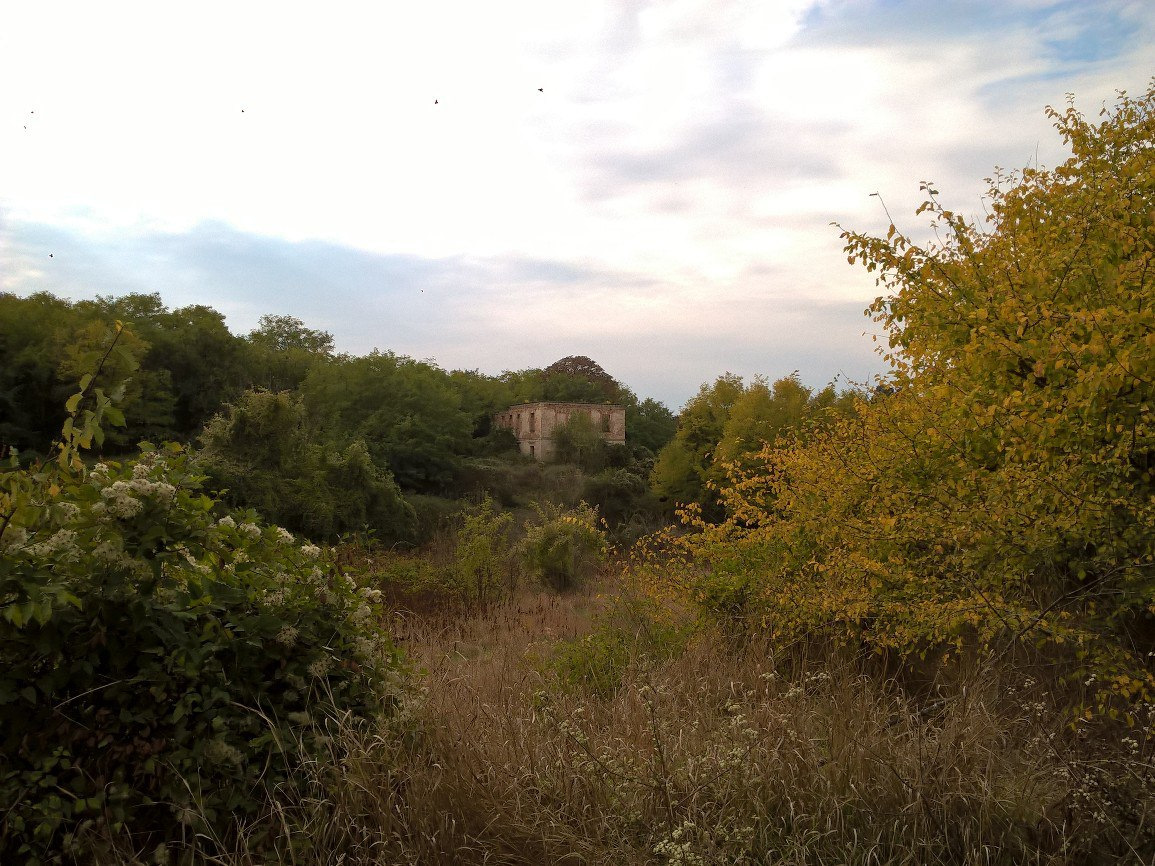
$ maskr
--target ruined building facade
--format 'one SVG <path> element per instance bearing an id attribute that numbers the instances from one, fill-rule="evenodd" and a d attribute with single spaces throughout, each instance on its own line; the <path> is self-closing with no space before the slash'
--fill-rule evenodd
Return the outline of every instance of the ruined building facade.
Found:
<path id="1" fill-rule="evenodd" d="M 625 407 L 617 405 L 586 403 L 546 402 L 536 402 L 515 405 L 494 416 L 494 425 L 512 430 L 517 439 L 522 453 L 543 461 L 553 458 L 555 448 L 553 432 L 577 413 L 583 413 L 589 416 L 596 430 L 600 431 L 605 441 L 611 444 L 624 444 L 626 435 L 625 426 Z"/>

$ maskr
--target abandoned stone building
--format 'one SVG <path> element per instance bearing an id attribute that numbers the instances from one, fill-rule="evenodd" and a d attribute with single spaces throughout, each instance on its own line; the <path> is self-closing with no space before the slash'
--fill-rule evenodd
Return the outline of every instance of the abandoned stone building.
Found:
<path id="1" fill-rule="evenodd" d="M 607 442 L 613 444 L 624 444 L 626 436 L 625 423 L 625 407 L 618 405 L 586 403 L 548 402 L 535 402 L 515 405 L 493 417 L 495 425 L 509 429 L 515 434 L 522 453 L 542 461 L 550 459 L 554 453 L 553 432 L 577 413 L 586 413 Z"/>

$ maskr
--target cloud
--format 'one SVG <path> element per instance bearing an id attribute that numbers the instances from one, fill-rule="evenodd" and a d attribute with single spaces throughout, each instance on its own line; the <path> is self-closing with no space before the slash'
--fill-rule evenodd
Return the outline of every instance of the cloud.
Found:
<path id="1" fill-rule="evenodd" d="M 264 313 L 290 314 L 334 333 L 341 349 L 360 353 L 376 347 L 491 372 L 546 364 L 566 354 L 588 354 L 640 392 L 678 405 L 723 370 L 779 376 L 796 369 L 815 385 L 841 370 L 858 379 L 878 370 L 860 311 L 877 292 L 872 276 L 846 265 L 834 223 L 883 234 L 891 218 L 917 240 L 929 231 L 915 212 L 921 179 L 935 181 L 947 206 L 980 218 L 985 177 L 997 166 L 1056 165 L 1065 155 L 1042 106 L 1061 105 L 1068 90 L 1091 115 L 1119 87 L 1144 88 L 1155 65 L 1155 4 L 1133 0 L 940 0 L 816 0 L 545 3 L 513 0 L 492 3 L 346 4 L 318 15 L 299 7 L 205 2 L 192 17 L 165 7 L 15 6 L 0 33 L 0 192 L 0 288 L 24 293 L 45 288 L 71 297 L 160 290 L 169 306 L 208 302 L 244 332 Z"/>

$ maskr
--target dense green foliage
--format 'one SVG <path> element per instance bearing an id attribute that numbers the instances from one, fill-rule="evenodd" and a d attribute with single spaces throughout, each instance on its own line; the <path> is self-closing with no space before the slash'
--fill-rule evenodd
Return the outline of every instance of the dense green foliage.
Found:
<path id="1" fill-rule="evenodd" d="M 317 540 L 335 541 L 340 535 L 372 528 L 383 541 L 407 540 L 413 536 L 415 515 L 390 474 L 374 463 L 361 439 L 341 446 L 324 442 L 307 419 L 301 399 L 289 392 L 246 391 L 205 427 L 196 461 L 229 503 L 256 508 L 265 517 Z"/>
<path id="2" fill-rule="evenodd" d="M 691 504 L 699 506 L 701 516 L 712 522 L 720 520 L 724 513 L 721 491 L 733 470 L 745 464 L 750 457 L 787 434 L 797 434 L 812 426 L 832 409 L 847 413 L 853 405 L 853 391 L 838 396 L 831 385 L 816 394 L 792 376 L 781 379 L 770 385 L 760 376 L 746 386 L 738 375 L 724 374 L 712 384 L 704 384 L 682 412 L 673 438 L 659 453 L 650 478 L 655 493 L 664 500 L 669 508 Z"/>
<path id="3" fill-rule="evenodd" d="M 515 403 L 547 399 L 621 403 L 627 408 L 628 451 L 612 456 L 600 441 L 576 450 L 563 448 L 563 458 L 583 463 L 586 476 L 624 467 L 645 480 L 652 457 L 674 433 L 674 416 L 652 399 L 640 400 L 588 357 L 567 357 L 548 367 L 488 376 L 475 371 L 446 372 L 433 364 L 377 350 L 362 358 L 334 354 L 333 337 L 290 316 L 266 315 L 248 336 L 233 336 L 218 311 L 199 305 L 169 311 L 155 293 L 68 303 L 45 293 L 22 298 L 0 293 L 0 449 L 13 446 L 28 457 L 44 452 L 65 417 L 60 407 L 84 369 L 81 360 L 105 342 L 113 321 L 124 321 L 130 328 L 119 338 L 139 361 L 118 404 L 127 423 L 110 431 L 97 449 L 106 456 L 129 454 L 140 440 L 203 444 L 200 464 L 231 505 L 257 507 L 263 515 L 320 541 L 354 531 L 373 530 L 381 540 L 426 539 L 422 524 L 415 531 L 397 489 L 416 503 L 431 503 L 430 497 L 456 498 L 490 494 L 508 505 L 553 495 L 532 480 L 544 483 L 540 473 L 523 471 L 511 431 L 492 426 L 493 415 Z M 632 515 L 653 508 L 640 496 L 615 511 Z"/>
<path id="4" fill-rule="evenodd" d="M 528 527 L 521 545 L 529 571 L 546 584 L 560 590 L 570 589 L 590 579 L 604 561 L 608 551 L 608 544 L 596 511 L 583 503 L 573 509 L 547 505 L 539 507 L 536 518 Z"/>
<path id="5" fill-rule="evenodd" d="M 320 548 L 298 542 L 283 528 L 263 524 L 253 512 L 227 513 L 200 489 L 201 478 L 179 446 L 159 450 L 146 444 L 136 458 L 86 467 L 79 452 L 102 439 L 102 425 L 124 419 L 100 384 L 109 370 L 133 366 L 117 339 L 98 362 L 101 376 L 86 375 L 73 399 L 53 461 L 21 468 L 13 457 L 0 475 L 0 860 L 6 863 L 71 862 L 72 852 L 131 837 L 133 846 L 181 843 L 209 850 L 240 820 L 259 820 L 271 793 L 324 745 L 325 714 L 333 711 L 371 719 L 388 709 L 386 683 L 399 669 L 399 658 L 373 622 L 374 593 L 333 568 Z"/>

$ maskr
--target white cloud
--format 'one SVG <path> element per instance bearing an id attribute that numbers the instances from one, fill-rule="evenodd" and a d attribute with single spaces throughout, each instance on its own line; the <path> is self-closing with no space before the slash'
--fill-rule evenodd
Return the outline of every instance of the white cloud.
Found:
<path id="1" fill-rule="evenodd" d="M 886 231 L 877 191 L 900 226 L 917 234 L 918 181 L 933 178 L 950 205 L 978 215 L 984 178 L 995 166 L 1060 161 L 1063 152 L 1041 109 L 1072 91 L 1090 112 L 1117 87 L 1144 88 L 1154 64 L 1155 5 L 1133 0 L 988 2 L 675 0 L 671 2 L 443 2 L 417 4 L 123 3 L 9 4 L 0 16 L 0 204 L 8 215 L 0 250 L 9 288 L 83 291 L 85 278 L 227 303 L 237 320 L 271 311 L 299 315 L 359 351 L 375 345 L 463 366 L 525 366 L 553 361 L 548 334 L 583 355 L 583 340 L 621 357 L 621 367 L 652 383 L 680 371 L 662 393 L 676 403 L 726 367 L 727 351 L 774 376 L 798 367 L 783 351 L 837 359 L 864 371 L 869 348 L 850 332 L 845 313 L 875 295 L 872 277 L 846 266 L 832 219 L 852 228 Z M 34 227 L 54 228 L 53 244 L 77 240 L 71 270 L 35 258 L 49 238 Z M 224 234 L 240 245 L 255 275 L 248 282 L 227 280 Z M 398 299 L 392 280 L 441 301 L 409 304 L 399 319 L 383 308 Z M 373 279 L 343 272 L 361 254 Z M 326 274 L 306 257 L 310 253 L 339 270 Z M 204 226 L 230 227 L 213 241 Z M 217 262 L 191 261 L 192 250 Z"/>

